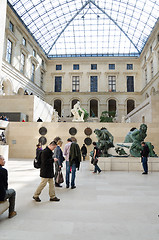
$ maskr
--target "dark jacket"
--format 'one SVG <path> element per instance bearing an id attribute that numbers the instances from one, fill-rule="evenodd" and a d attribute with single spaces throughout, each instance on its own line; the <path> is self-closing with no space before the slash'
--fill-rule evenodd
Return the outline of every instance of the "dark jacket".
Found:
<path id="1" fill-rule="evenodd" d="M 6 195 L 6 191 L 8 188 L 8 174 L 7 170 L 0 165 L 0 201 L 4 201 L 5 195 Z"/>
<path id="2" fill-rule="evenodd" d="M 87 153 L 87 149 L 85 145 L 84 144 L 81 148 L 82 155 L 86 155 Z"/>
<path id="3" fill-rule="evenodd" d="M 45 178 L 53 178 L 54 176 L 53 162 L 54 162 L 53 158 L 53 154 L 51 150 L 47 147 L 42 151 L 41 158 L 41 164 L 40 173 L 40 177 Z"/>
<path id="4" fill-rule="evenodd" d="M 69 158 L 70 167 L 71 166 L 75 163 L 76 164 L 76 168 L 80 169 L 79 168 L 81 160 L 81 152 L 78 144 L 74 142 L 73 141 L 70 147 Z"/>
<path id="5" fill-rule="evenodd" d="M 146 143 L 141 152 L 141 157 L 148 157 L 149 153 L 149 148 L 147 144 Z"/>
<path id="6" fill-rule="evenodd" d="M 59 167 L 60 165 L 62 168 L 62 164 L 64 160 L 63 153 L 60 147 L 61 146 L 57 146 L 55 150 L 54 151 L 54 158 L 57 158 L 58 160 Z"/>

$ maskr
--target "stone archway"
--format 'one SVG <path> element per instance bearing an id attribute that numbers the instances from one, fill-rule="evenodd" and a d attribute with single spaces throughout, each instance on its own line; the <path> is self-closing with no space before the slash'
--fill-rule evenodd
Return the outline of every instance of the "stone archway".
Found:
<path id="1" fill-rule="evenodd" d="M 127 101 L 127 114 L 129 114 L 135 107 L 135 101 L 131 99 L 130 99 L 128 100 Z"/>
<path id="2" fill-rule="evenodd" d="M 24 95 L 24 89 L 23 88 L 19 88 L 17 94 L 20 95 Z"/>
<path id="3" fill-rule="evenodd" d="M 110 112 L 114 111 L 112 112 L 116 112 L 116 108 L 117 110 L 116 105 L 116 100 L 112 99 L 111 98 L 108 102 L 108 111 Z"/>
<path id="4" fill-rule="evenodd" d="M 147 92 L 145 95 L 145 99 L 149 98 L 149 94 Z"/>
<path id="5" fill-rule="evenodd" d="M 155 95 L 155 88 L 153 86 L 151 89 L 150 95 L 153 96 Z"/>
<path id="6" fill-rule="evenodd" d="M 58 113 L 58 114 L 61 118 L 61 100 L 60 99 L 56 99 L 55 101 L 54 99 L 54 108 Z"/>
<path id="7" fill-rule="evenodd" d="M 98 100 L 94 99 L 91 99 L 90 102 L 90 117 L 98 117 Z"/>
<path id="8" fill-rule="evenodd" d="M 4 82 L 3 80 L 2 86 L 2 90 L 4 95 L 13 95 L 13 90 L 11 82 L 9 80 L 5 80 Z"/>

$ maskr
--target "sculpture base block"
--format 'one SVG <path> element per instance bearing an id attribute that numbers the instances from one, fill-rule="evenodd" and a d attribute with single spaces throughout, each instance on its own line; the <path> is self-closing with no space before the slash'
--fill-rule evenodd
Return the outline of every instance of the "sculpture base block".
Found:
<path id="1" fill-rule="evenodd" d="M 106 171 L 143 171 L 142 163 L 141 162 L 141 158 L 135 157 L 99 157 L 98 166 L 99 166 L 101 170 Z M 155 157 L 149 157 L 148 160 L 148 168 L 150 172 L 159 172 L 159 158 Z M 90 161 L 90 170 L 94 170 L 94 166 L 93 166 Z"/>

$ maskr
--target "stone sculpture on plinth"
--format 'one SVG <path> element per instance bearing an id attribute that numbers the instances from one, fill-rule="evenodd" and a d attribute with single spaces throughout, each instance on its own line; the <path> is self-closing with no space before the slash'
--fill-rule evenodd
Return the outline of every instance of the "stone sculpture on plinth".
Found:
<path id="1" fill-rule="evenodd" d="M 74 106 L 74 107 L 71 111 L 71 112 L 73 115 L 73 120 L 71 121 L 76 122 L 84 122 L 84 111 L 80 106 L 80 102 L 78 101 Z"/>
<path id="2" fill-rule="evenodd" d="M 130 131 L 125 138 L 124 143 L 132 143 L 130 150 L 130 154 L 135 157 L 140 157 L 141 155 L 141 153 L 140 153 L 142 149 L 141 142 L 143 142 L 147 135 L 147 125 L 145 124 L 141 124 L 139 130 L 135 128 L 131 129 Z M 149 154 L 150 157 L 155 157 L 157 156 L 154 151 L 154 146 L 150 143 L 152 142 L 146 142 L 147 146 L 148 145 L 150 153 Z"/>
<path id="3" fill-rule="evenodd" d="M 114 139 L 111 133 L 105 128 L 101 128 L 99 131 L 99 129 L 95 129 L 94 132 L 97 136 L 98 141 L 97 144 L 98 148 L 101 150 L 102 154 L 101 156 L 106 157 L 108 157 L 109 156 L 108 151 L 109 148 L 114 147 L 113 140 Z"/>

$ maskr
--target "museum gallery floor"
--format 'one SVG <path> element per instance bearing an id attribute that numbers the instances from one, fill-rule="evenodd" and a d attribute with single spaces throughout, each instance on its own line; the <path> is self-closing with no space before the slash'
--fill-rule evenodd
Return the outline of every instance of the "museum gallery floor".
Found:
<path id="1" fill-rule="evenodd" d="M 66 189 L 64 183 L 61 189 L 56 189 L 56 194 L 62 200 L 58 203 L 54 202 L 49 202 L 48 187 L 45 188 L 41 196 L 42 203 L 36 203 L 32 198 L 34 192 L 40 181 L 39 174 L 39 170 L 34 169 L 31 160 L 25 160 L 10 159 L 9 164 L 9 186 L 15 188 L 17 192 L 16 208 L 18 215 L 12 219 L 7 219 L 7 211 L 0 216 L 0 240 L 41 240 L 45 239 L 50 240 L 95 240 L 99 239 L 104 240 L 159 240 L 159 234 L 159 172 L 148 173 L 150 175 L 142 175 L 141 172 L 101 172 L 101 174 L 93 174 L 89 169 L 89 161 L 82 162 L 80 171 L 77 174 L 76 190 Z"/>

